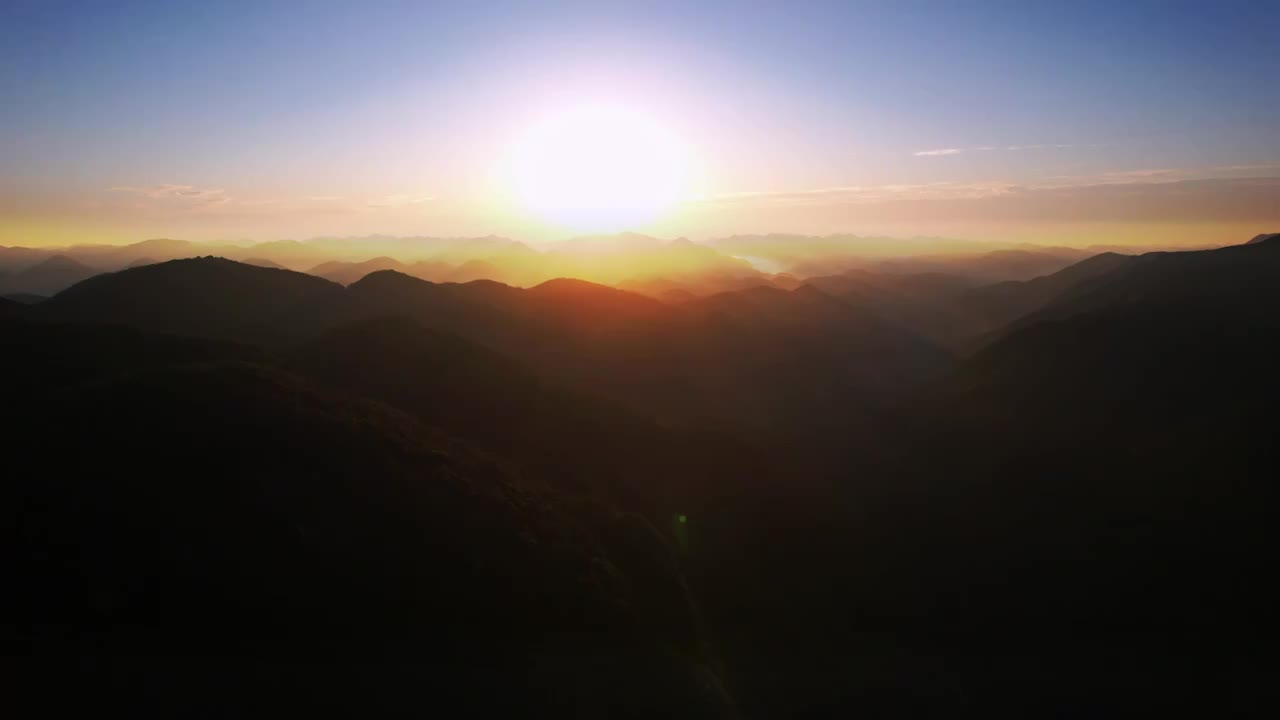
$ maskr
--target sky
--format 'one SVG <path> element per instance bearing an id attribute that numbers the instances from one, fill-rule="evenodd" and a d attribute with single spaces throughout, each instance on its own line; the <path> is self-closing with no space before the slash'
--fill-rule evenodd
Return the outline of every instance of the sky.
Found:
<path id="1" fill-rule="evenodd" d="M 735 2 L 238 2 L 195 3 L 8 0 L 0 4 L 0 245 L 130 242 L 160 236 L 200 240 L 262 240 L 376 233 L 451 236 L 498 234 L 533 241 L 624 229 L 697 239 L 739 233 L 934 235 L 1063 243 L 1220 243 L 1280 229 L 1280 2 L 1141 1 Z"/>

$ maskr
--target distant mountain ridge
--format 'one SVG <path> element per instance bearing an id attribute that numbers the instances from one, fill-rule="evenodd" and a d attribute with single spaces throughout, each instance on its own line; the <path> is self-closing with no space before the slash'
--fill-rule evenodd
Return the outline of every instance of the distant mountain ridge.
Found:
<path id="1" fill-rule="evenodd" d="M 429 327 L 445 330 L 513 356 L 564 382 L 679 422 L 708 415 L 738 422 L 778 422 L 782 414 L 802 412 L 779 404 L 783 397 L 798 398 L 786 386 L 834 383 L 828 391 L 876 398 L 944 365 L 946 356 L 928 343 L 836 299 L 776 289 L 769 295 L 730 293 L 675 306 L 609 287 L 577 280 L 553 280 L 526 290 L 485 281 L 460 284 L 427 282 L 389 270 L 371 273 L 347 287 L 302 273 L 254 267 L 215 257 L 149 265 L 89 279 L 32 308 L 34 318 L 44 321 L 118 323 L 152 331 L 279 345 L 300 340 L 356 320 L 387 314 L 406 315 Z M 769 386 L 768 374 L 784 371 L 771 379 L 781 394 L 743 392 L 740 384 Z M 808 402 L 819 403 L 823 393 L 816 386 L 806 391 Z M 845 368 L 834 375 L 817 367 Z M 653 359 L 636 365 L 636 354 Z M 702 388 L 694 394 L 680 389 L 691 386 Z"/>
<path id="2" fill-rule="evenodd" d="M 1051 272 L 1091 253 L 1077 249 L 934 239 L 780 236 L 735 237 L 696 243 L 682 237 L 670 241 L 632 233 L 615 235 L 576 238 L 535 248 L 509 239 L 491 236 L 478 238 L 391 237 L 322 238 L 242 244 L 199 243 L 162 238 L 126 245 L 83 245 L 58 248 L 0 248 L 0 281 L 59 254 L 97 272 L 113 272 L 133 266 L 201 256 L 218 256 L 250 264 L 313 272 L 347 285 L 377 269 L 395 269 L 432 282 L 462 282 L 485 278 L 527 288 L 556 277 L 571 277 L 621 287 L 659 298 L 680 299 L 760 286 L 794 289 L 803 277 L 830 275 L 852 269 L 909 274 L 940 272 L 963 275 L 976 284 L 1023 279 Z M 46 283 L 37 288 L 10 284 L 5 291 L 52 294 L 73 283 L 69 281 L 59 288 Z"/>
<path id="3" fill-rule="evenodd" d="M 9 293 L 21 293 L 41 295 L 49 295 L 94 275 L 96 271 L 65 255 L 55 255 L 6 277 L 0 277 L 0 292 Z"/>

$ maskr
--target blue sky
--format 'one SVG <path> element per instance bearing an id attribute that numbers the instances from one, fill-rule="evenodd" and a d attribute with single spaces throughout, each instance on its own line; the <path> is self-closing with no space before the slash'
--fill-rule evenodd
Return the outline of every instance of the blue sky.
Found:
<path id="1" fill-rule="evenodd" d="M 493 188 L 493 175 L 513 137 L 550 108 L 603 98 L 660 117 L 697 156 L 697 198 L 744 197 L 741 193 L 803 193 L 838 188 L 939 186 L 1037 187 L 1143 176 L 1185 180 L 1280 176 L 1280 110 L 1280 2 L 968 2 L 618 3 L 228 2 L 224 3 L 6 1 L 0 11 L 0 210 L 11 216 L 0 242 L 58 224 L 122 233 L 300 235 L 332 225 L 353 231 L 487 232 L 520 229 Z M 138 200 L 173 201 L 172 185 L 231 199 L 193 216 L 180 207 L 138 207 Z M 393 197 L 434 199 L 416 215 L 338 212 Z M 658 228 L 716 234 L 716 212 L 679 212 Z M 855 214 L 815 230 L 861 231 Z M 742 214 L 785 230 L 785 212 L 772 221 L 757 206 Z"/>

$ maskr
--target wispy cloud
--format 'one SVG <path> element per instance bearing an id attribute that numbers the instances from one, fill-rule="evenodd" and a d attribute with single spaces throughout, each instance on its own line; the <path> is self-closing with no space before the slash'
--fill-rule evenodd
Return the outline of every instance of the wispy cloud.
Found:
<path id="1" fill-rule="evenodd" d="M 709 205 L 761 206 L 824 205 L 866 205 L 908 201 L 949 201 L 1011 198 L 1046 192 L 1060 192 L 1122 186 L 1138 186 L 1149 187 L 1192 182 L 1226 183 L 1259 179 L 1274 184 L 1280 163 L 1268 164 L 1190 168 L 1149 168 L 1102 172 L 1088 175 L 1058 175 L 1021 183 L 993 181 L 983 182 L 946 182 L 826 187 L 820 188 L 724 193 L 701 198 L 692 202 Z"/>
<path id="2" fill-rule="evenodd" d="M 947 148 L 916 151 L 912 156 L 919 157 L 928 157 L 949 156 L 972 152 L 1005 151 L 1016 151 L 1050 149 L 1063 149 L 1075 146 L 1067 144 L 1029 144 L 1025 145 L 1009 145 L 999 146 L 993 145 L 964 148 Z"/>
<path id="3" fill-rule="evenodd" d="M 206 214 L 260 216 L 266 213 L 286 214 L 311 214 L 356 213 L 409 208 L 433 202 L 436 198 L 432 195 L 420 193 L 398 193 L 380 197 L 368 198 L 328 195 L 264 196 L 247 192 L 232 195 L 224 189 L 174 183 L 163 183 L 151 185 L 120 185 L 107 188 L 109 192 L 131 195 L 139 199 L 135 209 L 159 212 L 200 212 Z"/>
<path id="4" fill-rule="evenodd" d="M 112 191 L 133 193 L 156 199 L 176 199 L 199 204 L 214 205 L 228 202 L 230 198 L 222 188 L 201 188 L 190 185 L 180 184 L 159 184 L 148 186 L 116 186 L 108 189 Z"/>
<path id="5" fill-rule="evenodd" d="M 721 194 L 702 200 L 711 203 L 766 202 L 776 204 L 784 204 L 875 203 L 904 199 L 973 199 L 995 197 L 1016 192 L 1022 187 L 1014 184 L 997 182 L 973 183 L 959 183 L 939 182 L 935 183 L 831 187 L 812 189 L 773 191 L 753 191 Z"/>
<path id="6" fill-rule="evenodd" d="M 1063 149 L 1077 146 L 1069 144 L 1032 144 L 1028 145 L 1012 145 L 1003 147 L 1005 150 L 1014 151 L 1028 150 L 1051 149 Z"/>
<path id="7" fill-rule="evenodd" d="M 368 206 L 378 208 L 399 208 L 427 203 L 435 200 L 434 196 L 426 195 L 393 194 L 377 200 L 369 201 Z"/>
<path id="8" fill-rule="evenodd" d="M 1046 188 L 1074 187 L 1084 185 L 1144 184 L 1169 183 L 1188 180 L 1239 179 L 1261 176 L 1273 176 L 1280 168 L 1280 163 L 1265 163 L 1261 164 L 1222 166 L 1195 168 L 1146 168 L 1107 172 L 1089 175 L 1061 175 L 1048 177 L 1039 185 Z"/>

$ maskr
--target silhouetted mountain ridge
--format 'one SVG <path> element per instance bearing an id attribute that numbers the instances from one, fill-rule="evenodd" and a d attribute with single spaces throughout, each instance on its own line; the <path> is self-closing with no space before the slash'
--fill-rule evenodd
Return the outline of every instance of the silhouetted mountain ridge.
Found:
<path id="1" fill-rule="evenodd" d="M 326 315 L 341 316 L 346 304 L 341 286 L 313 276 L 276 269 L 256 267 L 220 258 L 209 257 L 172 261 L 100 275 L 73 286 L 37 306 L 36 317 L 49 321 L 123 324 L 150 331 L 269 343 L 285 337 L 300 337 L 334 321 Z"/>
<path id="2" fill-rule="evenodd" d="M 65 255 L 54 255 L 31 266 L 0 279 L 0 288 L 9 293 L 52 294 L 70 285 L 97 274 L 97 271 Z"/>

